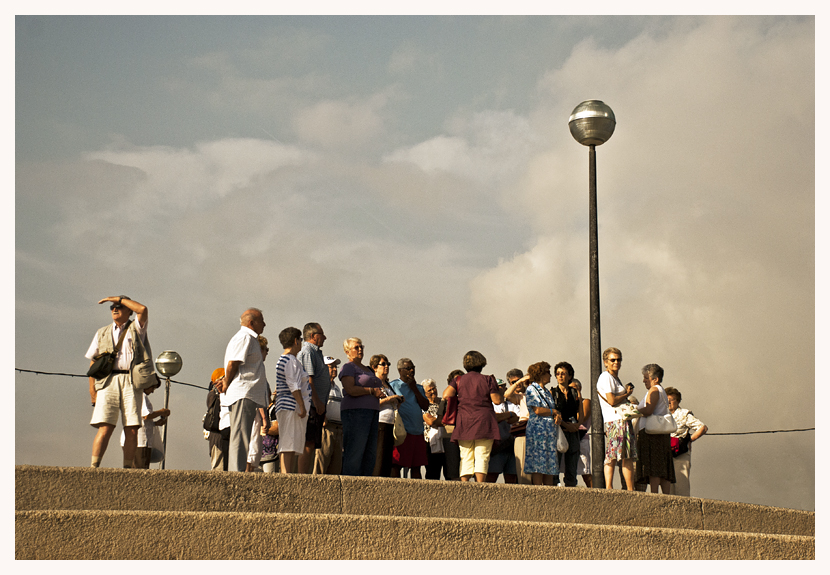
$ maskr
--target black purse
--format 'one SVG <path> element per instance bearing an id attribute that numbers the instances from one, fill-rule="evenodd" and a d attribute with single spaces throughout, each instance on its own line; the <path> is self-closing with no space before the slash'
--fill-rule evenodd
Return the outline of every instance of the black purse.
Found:
<path id="1" fill-rule="evenodd" d="M 124 338 L 131 322 L 129 320 L 122 329 L 117 343 L 113 351 L 99 354 L 93 357 L 93 362 L 87 372 L 87 376 L 99 380 L 104 379 L 110 375 L 121 347 Z"/>
<path id="2" fill-rule="evenodd" d="M 208 431 L 219 433 L 219 426 L 221 406 L 218 392 L 214 391 L 213 399 L 207 411 L 203 421 L 203 428 Z"/>

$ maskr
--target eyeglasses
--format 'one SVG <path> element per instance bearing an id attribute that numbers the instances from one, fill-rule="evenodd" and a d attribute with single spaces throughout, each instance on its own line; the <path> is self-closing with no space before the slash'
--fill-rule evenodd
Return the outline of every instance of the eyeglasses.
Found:
<path id="1" fill-rule="evenodd" d="M 378 365 L 381 367 L 389 367 L 390 365 L 390 363 L 386 362 L 380 362 Z"/>
<path id="2" fill-rule="evenodd" d="M 565 377 L 569 374 L 566 372 L 557 372 L 556 375 L 556 377 Z"/>
<path id="3" fill-rule="evenodd" d="M 113 304 L 109 307 L 111 311 L 120 310 L 126 307 L 121 304 Z"/>

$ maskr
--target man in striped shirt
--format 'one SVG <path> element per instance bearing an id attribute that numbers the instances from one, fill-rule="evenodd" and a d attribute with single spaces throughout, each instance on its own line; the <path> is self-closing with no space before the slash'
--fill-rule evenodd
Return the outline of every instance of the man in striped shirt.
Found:
<path id="1" fill-rule="evenodd" d="M 279 333 L 279 340 L 285 351 L 276 365 L 276 412 L 280 433 L 279 452 L 281 473 L 293 473 L 296 456 L 304 450 L 308 412 L 311 400 L 311 386 L 308 375 L 300 361 L 296 357 L 302 347 L 302 335 L 299 329 L 290 326 Z"/>

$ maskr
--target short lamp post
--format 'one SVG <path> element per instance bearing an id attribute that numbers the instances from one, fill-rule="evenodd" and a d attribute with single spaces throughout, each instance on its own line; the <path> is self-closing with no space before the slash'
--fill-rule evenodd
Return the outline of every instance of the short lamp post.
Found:
<path id="1" fill-rule="evenodd" d="M 164 408 L 168 410 L 170 389 L 170 378 L 178 374 L 181 369 L 183 364 L 181 356 L 177 352 L 168 350 L 161 353 L 157 358 L 155 363 L 157 371 L 163 375 L 166 379 L 165 396 Z M 165 469 L 166 459 L 166 448 L 167 432 L 169 425 L 169 419 L 168 423 L 163 426 L 163 457 L 161 461 L 160 469 Z"/>
<path id="2" fill-rule="evenodd" d="M 590 304 L 591 411 L 591 451 L 593 488 L 605 488 L 604 467 L 604 429 L 597 388 L 597 381 L 602 372 L 600 329 L 599 280 L 598 261 L 597 187 L 596 182 L 596 152 L 595 147 L 604 143 L 613 135 L 615 127 L 615 117 L 611 108 L 599 100 L 588 100 L 579 104 L 573 111 L 569 119 L 569 126 L 572 136 L 581 144 L 589 147 L 589 244 Z"/>

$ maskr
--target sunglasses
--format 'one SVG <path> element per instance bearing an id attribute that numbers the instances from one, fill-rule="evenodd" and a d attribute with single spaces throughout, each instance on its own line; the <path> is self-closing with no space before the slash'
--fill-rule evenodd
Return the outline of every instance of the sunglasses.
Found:
<path id="1" fill-rule="evenodd" d="M 389 367 L 390 365 L 390 363 L 386 362 L 381 362 L 380 361 L 379 366 L 384 367 Z"/>
<path id="2" fill-rule="evenodd" d="M 622 358 L 609 358 L 608 361 L 614 363 L 616 362 L 617 363 L 622 361 Z"/>
<path id="3" fill-rule="evenodd" d="M 126 307 L 121 304 L 113 304 L 110 306 L 110 310 L 113 311 L 123 309 L 124 307 Z"/>

